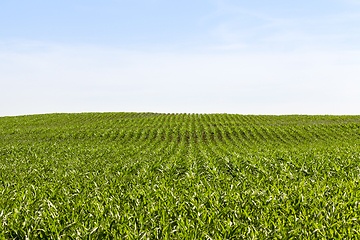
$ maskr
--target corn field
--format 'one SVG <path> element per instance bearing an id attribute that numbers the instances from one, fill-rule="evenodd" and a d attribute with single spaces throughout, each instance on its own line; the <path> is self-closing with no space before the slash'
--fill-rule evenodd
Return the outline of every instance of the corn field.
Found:
<path id="1" fill-rule="evenodd" d="M 360 116 L 315 116 L 297 115 L 281 116 L 218 114 L 101 113 L 83 113 L 79 114 L 52 114 L 5 117 L 0 117 L 0 239 L 360 239 Z"/>

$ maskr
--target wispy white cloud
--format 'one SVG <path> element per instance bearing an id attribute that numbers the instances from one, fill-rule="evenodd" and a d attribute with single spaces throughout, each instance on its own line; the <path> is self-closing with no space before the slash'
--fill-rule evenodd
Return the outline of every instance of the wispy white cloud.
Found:
<path id="1" fill-rule="evenodd" d="M 327 49 L 331 48 L 347 50 L 352 49 L 360 50 L 360 15 L 356 11 L 344 10 L 313 13 L 311 14 L 279 14 L 278 12 L 264 9 L 239 7 L 239 4 L 231 3 L 229 1 L 219 0 L 215 2 L 218 7 L 218 12 L 212 16 L 218 19 L 210 34 L 221 42 L 227 45 L 242 45 L 253 51 L 257 49 L 261 51 L 288 50 L 292 51 L 307 48 L 314 48 Z M 289 12 L 294 11 L 300 11 L 294 6 Z M 302 6 L 306 6 L 305 2 Z M 227 16 L 222 18 L 219 16 Z"/>
<path id="2" fill-rule="evenodd" d="M 339 0 L 342 2 L 353 4 L 360 5 L 360 1 L 358 0 Z"/>
<path id="3" fill-rule="evenodd" d="M 219 112 L 265 114 L 356 114 L 360 106 L 360 83 L 358 79 L 360 72 L 360 51 L 322 51 L 308 50 L 303 52 L 297 51 L 289 53 L 270 52 L 266 53 L 236 53 L 227 51 L 212 53 L 147 52 L 129 51 L 113 48 L 39 45 L 38 51 L 27 51 L 28 47 L 0 48 L 0 82 L 2 87 L 0 91 L 1 115 L 10 115 L 51 112 L 116 111 L 194 112 Z"/>

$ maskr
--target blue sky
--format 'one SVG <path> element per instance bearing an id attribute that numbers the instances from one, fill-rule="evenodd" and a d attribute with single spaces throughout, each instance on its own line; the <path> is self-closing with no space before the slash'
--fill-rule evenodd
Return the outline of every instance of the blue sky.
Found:
<path id="1" fill-rule="evenodd" d="M 202 0 L 197 1 L 141 0 L 63 1 L 35 0 L 31 1 L 15 0 L 2 0 L 0 4 L 0 110 L 0 116 L 58 112 L 114 111 L 181 112 L 223 112 L 245 114 L 359 114 L 360 102 L 360 0 L 287 1 L 282 0 L 268 1 Z"/>

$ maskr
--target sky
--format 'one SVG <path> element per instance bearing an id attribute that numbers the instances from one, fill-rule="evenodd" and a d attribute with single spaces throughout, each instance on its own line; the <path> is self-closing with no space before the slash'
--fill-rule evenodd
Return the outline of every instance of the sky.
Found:
<path id="1" fill-rule="evenodd" d="M 0 0 L 0 116 L 9 116 L 64 112 L 145 112 L 190 113 L 287 114 L 313 114 L 360 115 L 360 0 L 307 0 L 299 1 L 277 0 L 180 0 L 31 0 Z"/>

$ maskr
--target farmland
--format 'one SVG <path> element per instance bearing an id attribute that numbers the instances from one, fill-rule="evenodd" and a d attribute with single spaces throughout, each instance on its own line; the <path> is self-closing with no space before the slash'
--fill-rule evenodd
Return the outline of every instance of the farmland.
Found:
<path id="1" fill-rule="evenodd" d="M 82 113 L 78 114 L 52 114 L 5 117 L 0 117 L 0 239 L 355 239 L 360 238 L 360 116 L 307 116 L 297 115 L 281 116 L 214 114 L 103 113 Z"/>

